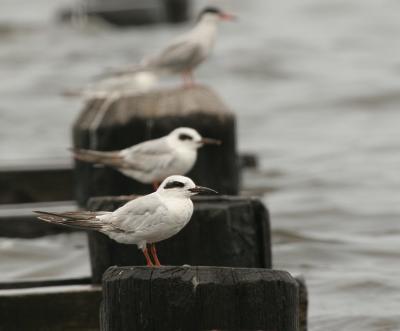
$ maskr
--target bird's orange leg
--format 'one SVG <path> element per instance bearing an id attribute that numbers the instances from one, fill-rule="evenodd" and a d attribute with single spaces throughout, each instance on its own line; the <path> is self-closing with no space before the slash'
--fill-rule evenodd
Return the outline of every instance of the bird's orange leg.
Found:
<path id="1" fill-rule="evenodd" d="M 158 258 L 155 244 L 153 244 L 155 243 L 151 244 L 150 249 L 151 247 L 151 253 L 155 262 L 155 266 L 161 266 L 161 264 Z"/>
<path id="2" fill-rule="evenodd" d="M 153 184 L 153 189 L 156 191 L 158 188 L 160 184 L 160 182 L 154 181 Z"/>
<path id="3" fill-rule="evenodd" d="M 183 83 L 184 88 L 188 88 L 189 87 L 188 82 L 187 74 L 188 73 L 184 72 L 182 73 Z"/>
<path id="4" fill-rule="evenodd" d="M 183 80 L 184 84 L 184 88 L 190 88 L 194 86 L 194 81 L 192 71 L 186 71 L 182 73 Z"/>
<path id="5" fill-rule="evenodd" d="M 148 253 L 147 246 L 146 244 L 146 246 L 143 250 L 142 248 L 142 251 L 146 259 L 147 265 L 148 266 L 154 266 L 153 262 L 152 262 L 150 257 Z"/>
<path id="6" fill-rule="evenodd" d="M 187 74 L 189 79 L 189 86 L 191 87 L 195 86 L 195 81 L 194 77 L 193 72 L 191 69 Z"/>

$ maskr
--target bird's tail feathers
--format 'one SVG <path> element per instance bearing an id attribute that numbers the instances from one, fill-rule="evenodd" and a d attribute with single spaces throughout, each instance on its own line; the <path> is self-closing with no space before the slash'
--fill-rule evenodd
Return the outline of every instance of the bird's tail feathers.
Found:
<path id="1" fill-rule="evenodd" d="M 136 85 L 139 92 L 145 92 L 150 90 L 155 86 L 156 86 L 159 80 L 159 75 L 154 72 L 150 71 L 142 71 L 137 73 L 136 72 L 134 79 Z"/>
<path id="2" fill-rule="evenodd" d="M 104 224 L 101 223 L 97 217 L 103 213 L 89 212 L 82 211 L 78 212 L 73 212 L 57 213 L 42 211 L 34 211 L 34 213 L 38 214 L 38 219 L 49 223 L 71 227 L 80 229 L 85 230 L 96 230 L 100 231 L 104 228 Z"/>
<path id="3" fill-rule="evenodd" d="M 97 79 L 101 79 L 113 77 L 118 77 L 123 76 L 129 74 L 135 74 L 144 71 L 148 70 L 146 64 L 144 63 L 139 63 L 141 64 L 136 64 L 119 68 L 109 68 L 107 69 L 96 77 Z"/>
<path id="4" fill-rule="evenodd" d="M 61 95 L 64 97 L 70 98 L 79 97 L 83 96 L 85 92 L 83 89 L 65 89 L 61 91 Z"/>
<path id="5" fill-rule="evenodd" d="M 116 85 L 116 83 L 123 81 L 130 81 L 124 89 L 122 86 L 121 90 L 127 89 L 132 90 L 138 92 L 145 92 L 151 89 L 157 84 L 159 79 L 158 74 L 147 62 L 143 62 L 143 63 L 118 69 L 109 70 L 101 74 L 98 78 L 100 81 L 107 82 L 114 82 L 114 84 L 107 83 L 110 85 Z"/>
<path id="6" fill-rule="evenodd" d="M 75 159 L 80 161 L 104 165 L 118 168 L 123 166 L 123 158 L 118 151 L 106 152 L 75 148 L 71 150 Z"/>

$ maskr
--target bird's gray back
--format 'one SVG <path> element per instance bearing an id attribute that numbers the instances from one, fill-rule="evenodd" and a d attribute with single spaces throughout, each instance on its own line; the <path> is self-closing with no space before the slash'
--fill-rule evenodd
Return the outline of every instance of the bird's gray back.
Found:
<path id="1" fill-rule="evenodd" d="M 129 202 L 114 212 L 109 219 L 116 231 L 121 231 L 131 233 L 137 232 L 145 226 L 151 226 L 151 224 L 167 214 L 168 210 L 156 192 L 139 198 L 138 198 Z"/>
<path id="2" fill-rule="evenodd" d="M 165 138 L 160 138 L 153 140 L 144 142 L 136 145 L 130 148 L 126 149 L 122 152 L 124 159 L 131 169 L 143 172 L 148 173 L 160 168 L 168 167 L 171 162 L 172 162 L 174 149 L 170 147 Z"/>
<path id="3" fill-rule="evenodd" d="M 205 56 L 202 48 L 200 44 L 194 41 L 190 41 L 184 40 L 171 45 L 168 47 L 152 61 L 151 65 L 155 68 L 159 70 L 176 71 L 178 72 L 186 70 L 190 70 L 196 66 L 204 60 Z"/>

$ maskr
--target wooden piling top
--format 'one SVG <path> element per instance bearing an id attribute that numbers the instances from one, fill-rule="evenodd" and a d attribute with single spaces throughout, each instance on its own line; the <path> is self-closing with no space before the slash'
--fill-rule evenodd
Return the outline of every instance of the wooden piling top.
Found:
<path id="1" fill-rule="evenodd" d="M 251 330 L 298 331 L 298 283 L 288 272 L 265 269 L 256 269 L 213 267 L 177 267 L 167 266 L 158 268 L 140 267 L 111 267 L 105 274 L 103 280 L 103 297 L 100 323 L 103 330 L 157 330 L 170 331 L 175 330 L 190 331 L 219 329 L 226 330 Z"/>
<path id="2" fill-rule="evenodd" d="M 191 88 L 183 88 L 183 87 L 151 91 L 146 93 L 118 96 L 113 99 L 112 96 L 107 99 L 101 98 L 97 98 L 89 100 L 84 110 L 77 120 L 81 129 L 91 128 L 94 122 L 98 121 L 97 117 L 102 116 L 101 125 L 112 126 L 118 124 L 123 124 L 128 122 L 133 118 L 156 118 L 174 116 L 184 116 L 196 114 L 204 114 L 215 115 L 222 121 L 227 117 L 232 118 L 233 114 L 217 94 L 211 89 L 202 85 L 197 85 Z M 109 105 L 105 106 L 106 102 Z"/>

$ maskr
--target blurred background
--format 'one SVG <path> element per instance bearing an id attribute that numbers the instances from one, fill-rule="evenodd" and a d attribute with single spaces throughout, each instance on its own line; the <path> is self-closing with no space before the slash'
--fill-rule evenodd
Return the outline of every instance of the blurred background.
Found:
<path id="1" fill-rule="evenodd" d="M 262 195 L 272 214 L 274 266 L 305 275 L 310 290 L 310 330 L 386 331 L 400 329 L 400 262 L 399 190 L 400 186 L 400 111 L 400 45 L 397 41 L 400 34 L 400 2 L 393 0 L 342 0 L 330 1 L 308 0 L 298 1 L 282 0 L 212 1 L 238 15 L 240 21 L 221 25 L 213 56 L 197 70 L 197 80 L 215 89 L 237 115 L 239 151 L 256 153 L 260 160 L 259 170 L 245 172 L 243 187 L 246 191 Z M 61 91 L 84 86 L 105 69 L 133 63 L 161 48 L 172 38 L 190 27 L 198 10 L 211 1 L 193 0 L 188 9 L 190 21 L 180 24 L 163 23 L 119 28 L 99 19 L 76 16 L 68 9 L 93 10 L 77 1 L 59 0 L 1 0 L 0 9 L 0 166 L 55 160 L 70 162 L 67 148 L 71 146 L 71 125 L 82 108 L 82 100 L 62 98 Z M 74 233 L 29 240 L 0 238 L 0 281 L 39 279 L 49 277 L 84 277 L 90 273 L 85 235 Z M 166 14 L 155 7 L 148 20 L 165 20 Z"/>

